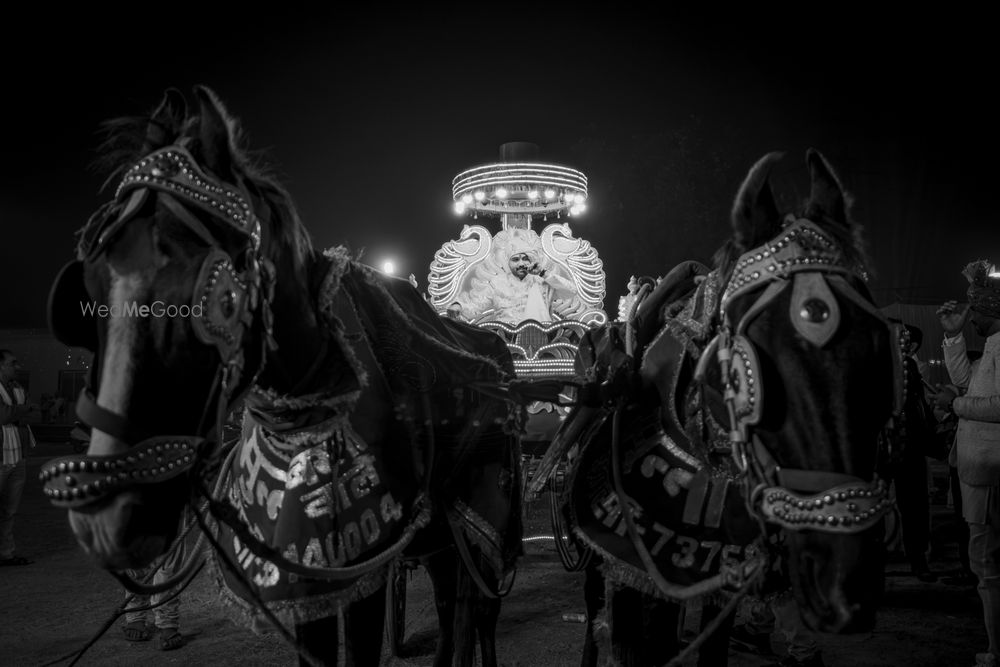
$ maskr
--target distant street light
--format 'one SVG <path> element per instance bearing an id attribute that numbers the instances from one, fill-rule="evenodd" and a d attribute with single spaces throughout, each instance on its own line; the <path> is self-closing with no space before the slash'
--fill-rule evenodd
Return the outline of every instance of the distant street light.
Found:
<path id="1" fill-rule="evenodd" d="M 390 260 L 388 260 L 383 263 L 382 269 L 384 273 L 391 275 L 395 273 L 396 268 L 394 262 Z"/>

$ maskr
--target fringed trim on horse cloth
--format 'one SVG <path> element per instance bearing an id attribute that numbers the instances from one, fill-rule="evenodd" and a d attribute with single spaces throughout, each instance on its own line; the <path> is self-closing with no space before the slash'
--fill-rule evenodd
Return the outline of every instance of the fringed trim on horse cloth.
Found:
<path id="1" fill-rule="evenodd" d="M 641 570 L 621 560 L 606 550 L 599 547 L 586 537 L 582 530 L 575 528 L 574 533 L 598 553 L 601 557 L 603 562 L 599 568 L 605 579 L 608 592 L 626 589 L 631 589 L 652 597 L 667 601 L 676 601 L 665 596 L 648 574 Z"/>
<path id="2" fill-rule="evenodd" d="M 338 594 L 327 593 L 287 600 L 265 603 L 266 607 L 286 628 L 294 633 L 294 626 L 336 615 L 341 607 L 376 593 L 386 585 L 389 567 L 385 565 L 360 578 L 349 588 Z M 272 625 L 256 603 L 238 595 L 231 589 L 231 585 L 224 575 L 227 570 L 215 550 L 210 550 L 209 567 L 210 576 L 219 590 L 219 596 L 232 621 L 251 630 L 259 635 L 274 629 Z"/>
<path id="3" fill-rule="evenodd" d="M 673 317 L 663 317 L 663 328 L 667 330 L 690 351 L 697 355 L 710 336 L 714 317 L 718 314 L 719 302 L 722 288 L 718 269 L 712 271 L 699 283 L 692 296 L 685 302 L 681 301 L 666 305 L 668 309 L 675 310 L 683 303 L 683 307 Z"/>
<path id="4" fill-rule="evenodd" d="M 403 507 L 417 492 L 416 486 L 405 491 L 390 483 L 380 452 L 372 449 L 354 431 L 347 415 L 339 415 L 307 433 L 291 433 L 276 434 L 246 415 L 243 439 L 226 463 L 226 497 L 247 530 L 262 543 L 279 552 L 283 558 L 301 566 L 332 569 L 347 568 L 375 559 L 370 570 L 346 571 L 336 580 L 318 573 L 315 578 L 283 570 L 277 563 L 255 554 L 228 524 L 219 522 L 217 537 L 221 554 L 213 553 L 214 569 L 224 600 L 246 620 L 262 619 L 257 605 L 264 605 L 286 624 L 296 624 L 333 615 L 339 606 L 367 597 L 385 584 L 389 562 L 397 556 L 392 551 L 403 547 L 400 539 L 430 522 L 430 506 Z"/>
<path id="5" fill-rule="evenodd" d="M 389 316 L 389 331 L 378 333 L 391 333 L 397 336 L 404 347 L 396 352 L 406 351 L 416 355 L 416 346 L 425 345 L 443 360 L 448 360 L 450 369 L 457 375 L 453 378 L 444 378 L 448 383 L 461 384 L 460 380 L 499 381 L 513 376 L 513 368 L 504 368 L 492 358 L 467 351 L 447 339 L 446 326 L 438 315 L 428 308 L 425 302 L 420 302 L 420 309 L 433 313 L 434 317 L 428 321 L 416 320 L 402 308 L 399 301 L 404 296 L 390 293 L 374 270 L 349 258 L 347 250 L 342 247 L 325 250 L 324 255 L 333 261 L 329 278 L 325 281 L 318 300 L 320 310 L 332 323 L 338 320 L 334 314 L 334 301 L 344 282 L 344 276 L 350 270 L 361 278 L 365 287 L 375 291 L 375 303 L 387 305 L 387 309 L 379 315 Z M 382 368 L 383 372 L 391 369 Z M 379 364 L 384 363 L 380 357 Z"/>
<path id="6" fill-rule="evenodd" d="M 483 517 L 461 500 L 456 499 L 453 503 L 453 507 L 448 510 L 448 520 L 457 523 L 465 536 L 480 552 L 492 569 L 495 576 L 498 580 L 502 579 L 512 567 L 516 558 L 505 558 L 503 546 L 503 540 L 497 529 Z"/>

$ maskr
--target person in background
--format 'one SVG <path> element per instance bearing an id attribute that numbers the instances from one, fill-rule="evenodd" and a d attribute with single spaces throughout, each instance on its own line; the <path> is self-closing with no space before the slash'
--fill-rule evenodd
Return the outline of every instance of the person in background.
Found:
<path id="1" fill-rule="evenodd" d="M 926 583 L 937 581 L 937 575 L 928 568 L 927 555 L 930 545 L 930 501 L 928 491 L 928 468 L 926 456 L 937 438 L 936 426 L 937 422 L 926 402 L 922 377 L 912 353 L 915 349 L 911 337 L 914 327 L 890 318 L 895 323 L 903 353 L 903 368 L 906 380 L 903 410 L 898 423 L 886 432 L 889 448 L 888 454 L 879 466 L 879 476 L 894 485 L 896 504 L 899 511 L 904 551 L 913 574 L 919 580 Z"/>
<path id="2" fill-rule="evenodd" d="M 987 652 L 976 654 L 976 665 L 997 665 L 1000 661 L 1000 334 L 1000 276 L 993 265 L 983 259 L 967 265 L 963 273 L 969 282 L 967 306 L 953 301 L 945 302 L 937 311 L 945 337 L 942 344 L 946 368 L 953 385 L 940 387 L 935 397 L 935 406 L 957 415 L 958 423 L 951 458 L 957 466 L 962 499 L 963 514 L 969 526 L 969 548 L 970 564 L 979 581 L 978 590 L 982 602 L 984 623 L 988 640 Z M 985 339 L 982 358 L 970 363 L 963 331 L 967 322 L 971 322 L 976 333 Z"/>
<path id="3" fill-rule="evenodd" d="M 16 380 L 17 373 L 21 366 L 15 354 L 8 349 L 0 349 L 0 443 L 2 447 L 2 458 L 0 462 L 0 566 L 20 566 L 32 564 L 32 560 L 16 554 L 13 527 L 26 479 L 26 467 L 25 454 L 27 449 L 35 445 L 30 428 L 21 421 L 30 411 L 25 390 Z"/>
<path id="4" fill-rule="evenodd" d="M 909 337 L 909 342 L 904 354 L 913 360 L 922 379 L 926 381 L 929 377 L 930 367 L 928 363 L 919 359 L 916 355 L 922 344 L 923 338 L 923 332 L 919 327 L 909 324 L 904 324 Z M 929 401 L 928 389 L 922 383 L 921 388 L 925 401 Z"/>
<path id="5" fill-rule="evenodd" d="M 957 573 L 952 576 L 941 577 L 941 582 L 947 585 L 967 587 L 973 587 L 977 585 L 978 579 L 971 569 L 969 555 L 969 530 L 963 514 L 960 482 L 955 462 L 951 461 L 949 465 L 949 492 L 952 504 L 954 518 L 956 522 L 956 538 L 960 567 Z M 935 414 L 939 420 L 939 435 L 949 452 L 953 446 L 958 419 L 953 413 L 946 413 L 936 407 Z M 970 364 L 980 358 L 982 353 L 978 350 L 968 350 L 967 354 Z"/>
<path id="6" fill-rule="evenodd" d="M 136 611 L 127 611 L 124 618 L 123 633 L 126 639 L 134 642 L 155 640 L 155 646 L 162 651 L 174 650 L 182 647 L 185 642 L 179 628 L 180 612 L 180 599 L 169 590 L 152 596 L 135 595 L 127 607 Z M 130 576 L 139 581 L 147 581 L 151 575 L 153 585 L 165 583 L 171 579 L 182 562 L 185 554 L 185 546 L 181 546 L 142 570 L 129 570 Z M 130 594 L 126 591 L 126 599 Z"/>

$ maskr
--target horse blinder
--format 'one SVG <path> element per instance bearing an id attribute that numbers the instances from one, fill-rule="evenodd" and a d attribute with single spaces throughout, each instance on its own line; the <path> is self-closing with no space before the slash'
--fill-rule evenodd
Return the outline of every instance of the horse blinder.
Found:
<path id="1" fill-rule="evenodd" d="M 240 350 L 245 329 L 250 323 L 252 306 L 249 287 L 240 279 L 233 266 L 230 255 L 217 248 L 211 251 L 203 262 L 193 291 L 191 309 L 191 324 L 198 339 L 202 342 L 217 348 L 223 363 L 227 363 L 235 357 Z"/>
<path id="2" fill-rule="evenodd" d="M 84 263 L 80 260 L 73 260 L 65 265 L 59 272 L 50 289 L 47 304 L 47 317 L 49 329 L 58 341 L 70 347 L 82 347 L 93 352 L 98 349 L 98 337 L 95 304 L 91 300 L 84 283 Z"/>

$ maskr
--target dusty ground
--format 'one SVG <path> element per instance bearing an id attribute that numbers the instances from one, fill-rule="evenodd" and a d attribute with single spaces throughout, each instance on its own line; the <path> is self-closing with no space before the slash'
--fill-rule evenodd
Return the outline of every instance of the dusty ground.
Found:
<path id="1" fill-rule="evenodd" d="M 88 564 L 69 531 L 64 512 L 51 507 L 42 495 L 36 472 L 45 459 L 70 452 L 66 445 L 42 442 L 29 461 L 29 479 L 16 531 L 20 552 L 36 561 L 32 566 L 0 569 L 0 666 L 70 665 L 71 657 L 97 634 L 124 598 L 114 579 Z M 886 603 L 875 633 L 844 637 L 825 636 L 820 639 L 827 665 L 904 666 L 972 665 L 974 653 L 985 647 L 978 597 L 973 589 L 962 589 L 938 583 L 924 585 L 906 574 L 906 566 L 897 561 L 890 566 Z M 528 554 L 520 568 L 513 591 L 505 601 L 498 630 L 498 651 L 503 665 L 514 667 L 555 667 L 579 664 L 584 624 L 563 621 L 563 613 L 583 612 L 582 575 L 565 573 L 548 541 L 527 544 Z M 130 665 L 244 665 L 297 665 L 294 652 L 275 634 L 257 635 L 230 622 L 210 581 L 202 573 L 182 596 L 182 629 L 187 645 L 173 652 L 158 652 L 151 643 L 126 642 L 117 623 L 101 636 L 76 664 L 114 667 Z M 434 607 L 424 570 L 417 570 L 409 580 L 405 658 L 384 657 L 387 667 L 425 667 L 431 664 L 435 631 Z M 934 503 L 932 568 L 943 573 L 957 568 L 951 514 L 940 493 Z M 527 509 L 529 533 L 548 532 L 546 507 L 536 506 Z M 731 650 L 729 663 L 737 667 L 757 667 L 769 659 Z M 698 609 L 692 609 L 687 618 L 692 630 L 698 621 Z M 942 470 L 937 465 L 935 482 L 943 485 Z M 776 635 L 775 648 L 782 650 L 780 640 Z"/>

